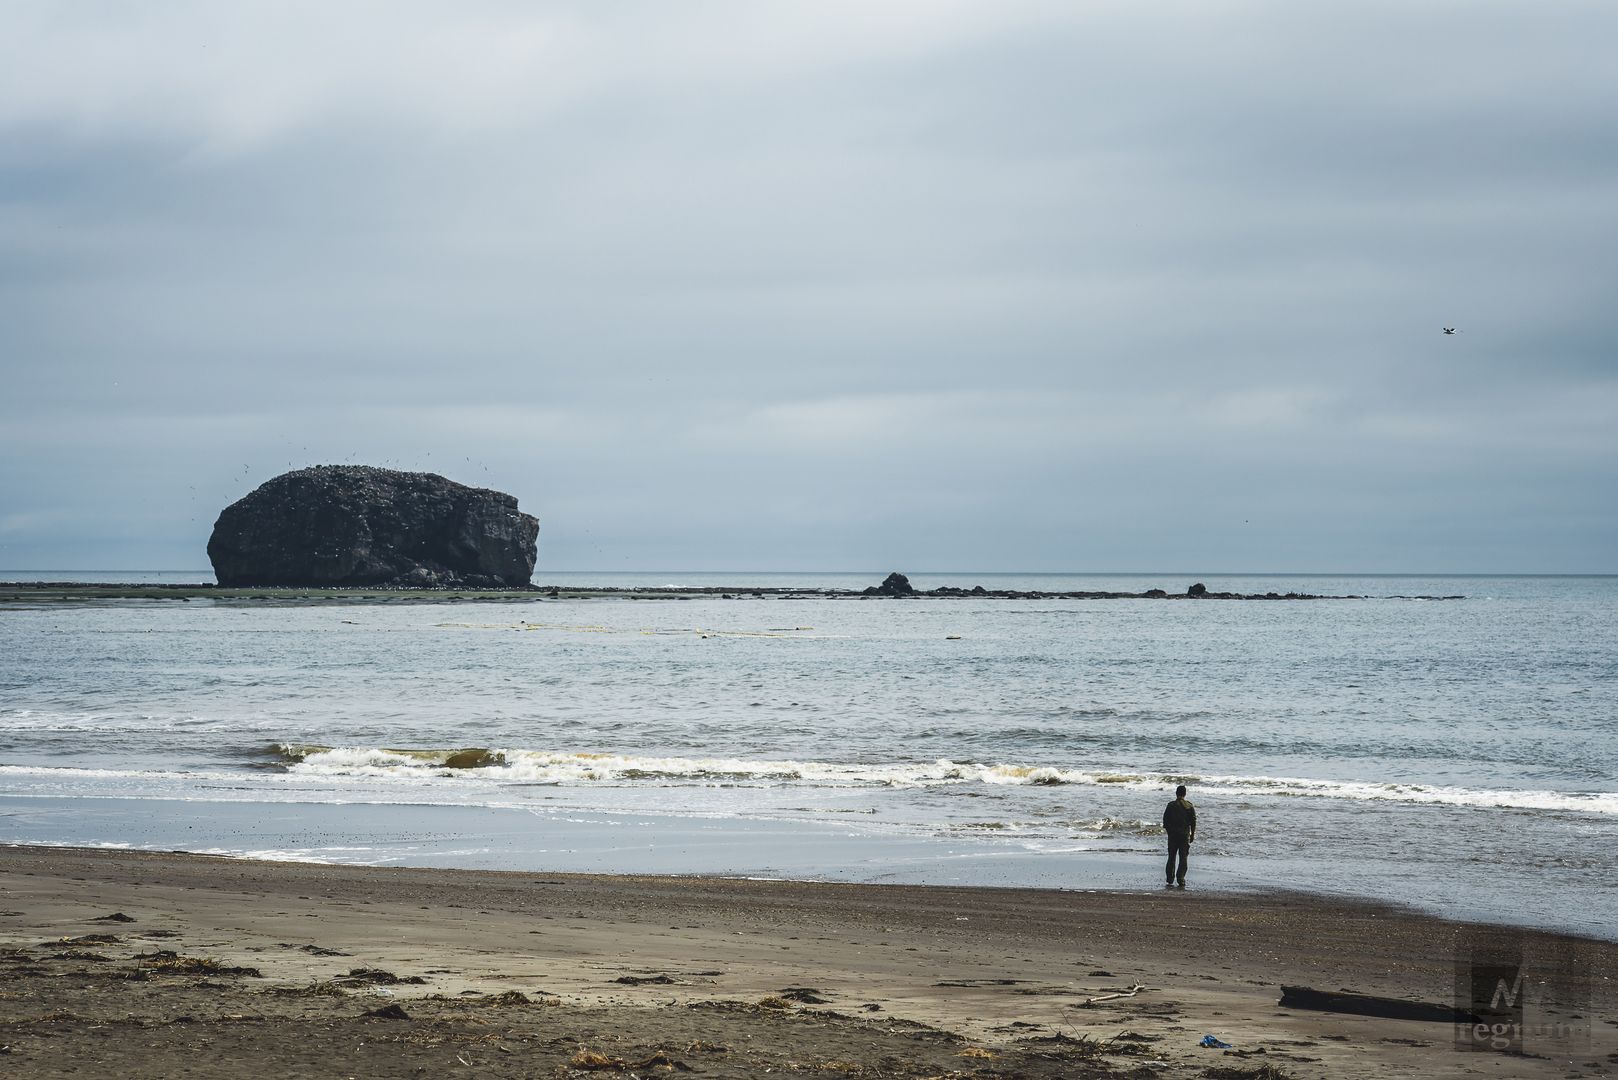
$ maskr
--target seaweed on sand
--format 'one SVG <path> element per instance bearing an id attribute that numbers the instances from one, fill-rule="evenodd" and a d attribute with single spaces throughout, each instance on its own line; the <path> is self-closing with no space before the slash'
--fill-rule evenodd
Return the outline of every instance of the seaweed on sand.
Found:
<path id="1" fill-rule="evenodd" d="M 625 1071 L 640 1070 L 659 1067 L 681 1071 L 690 1071 L 690 1067 L 670 1056 L 662 1050 L 656 1051 L 644 1060 L 633 1062 L 620 1058 L 615 1058 L 581 1047 L 569 1062 L 572 1067 L 595 1071 L 600 1070 Z"/>
<path id="2" fill-rule="evenodd" d="M 136 963 L 147 970 L 170 974 L 191 975 L 228 975 L 258 978 L 263 977 L 259 969 L 253 967 L 226 965 L 214 958 L 185 956 L 169 950 L 159 950 L 150 954 L 142 954 L 135 957 Z"/>

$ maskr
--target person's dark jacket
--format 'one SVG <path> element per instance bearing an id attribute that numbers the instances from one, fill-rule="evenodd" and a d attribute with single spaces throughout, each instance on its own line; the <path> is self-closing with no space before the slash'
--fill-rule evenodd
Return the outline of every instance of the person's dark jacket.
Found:
<path id="1" fill-rule="evenodd" d="M 1193 839 L 1196 827 L 1196 815 L 1194 807 L 1188 799 L 1178 798 L 1169 803 L 1164 812 L 1163 825 L 1166 832 L 1171 836 Z"/>

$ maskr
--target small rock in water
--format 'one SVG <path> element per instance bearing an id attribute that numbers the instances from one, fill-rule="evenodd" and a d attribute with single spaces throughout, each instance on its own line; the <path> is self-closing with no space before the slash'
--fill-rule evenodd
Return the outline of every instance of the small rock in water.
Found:
<path id="1" fill-rule="evenodd" d="M 867 587 L 863 592 L 867 595 L 905 596 L 913 595 L 915 591 L 908 579 L 903 573 L 893 572 L 886 577 L 880 586 Z"/>

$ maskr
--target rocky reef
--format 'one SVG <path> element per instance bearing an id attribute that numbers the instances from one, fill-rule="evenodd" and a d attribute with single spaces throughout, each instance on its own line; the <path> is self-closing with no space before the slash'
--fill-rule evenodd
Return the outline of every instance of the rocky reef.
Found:
<path id="1" fill-rule="evenodd" d="M 868 587 L 862 592 L 867 595 L 906 596 L 915 594 L 915 590 L 906 575 L 895 571 L 887 576 L 880 586 Z"/>
<path id="2" fill-rule="evenodd" d="M 343 587 L 357 585 L 420 588 L 528 588 L 536 559 L 537 519 L 519 511 L 516 497 L 496 491 L 462 485 L 435 474 L 406 472 L 367 466 L 323 465 L 281 474 L 221 511 L 207 547 L 219 586 Z"/>

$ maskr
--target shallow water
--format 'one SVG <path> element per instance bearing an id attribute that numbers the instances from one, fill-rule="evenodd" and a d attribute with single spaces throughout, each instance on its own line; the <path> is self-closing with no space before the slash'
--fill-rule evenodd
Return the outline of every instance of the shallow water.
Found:
<path id="1" fill-rule="evenodd" d="M 1618 800 L 1618 578 L 1202 577 L 1212 590 L 1370 595 L 1376 599 L 1298 602 L 822 599 L 807 589 L 863 587 L 875 578 L 831 575 L 540 575 L 540 582 L 801 587 L 806 598 L 359 604 L 173 601 L 24 606 L 0 612 L 0 839 L 201 848 L 356 861 L 571 868 L 667 870 L 1078 885 L 1158 880 L 1161 807 L 1183 777 L 1201 814 L 1193 879 L 1233 886 L 1279 884 L 1400 900 L 1455 914 L 1618 934 L 1610 873 Z M 1187 576 L 912 575 L 913 583 L 1006 589 L 1185 590 Z M 297 805 L 301 824 L 283 834 L 244 826 Z M 682 838 L 644 848 L 602 839 L 649 829 Z M 472 768 L 448 768 L 449 750 L 492 750 Z M 198 808 L 230 803 L 234 834 Z M 531 844 L 509 815 L 547 822 Z M 342 832 L 342 844 L 290 842 L 300 834 Z M 437 815 L 475 835 L 432 827 L 433 806 L 466 808 Z M 577 835 L 568 865 L 550 838 Z M 175 844 L 180 821 L 208 842 Z M 1434 602 L 1383 597 L 1459 594 L 1466 600 Z M 403 817 L 356 807 L 420 806 Z"/>

